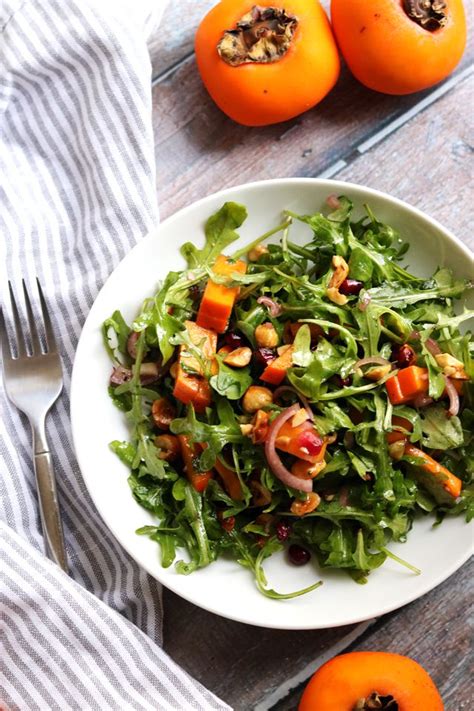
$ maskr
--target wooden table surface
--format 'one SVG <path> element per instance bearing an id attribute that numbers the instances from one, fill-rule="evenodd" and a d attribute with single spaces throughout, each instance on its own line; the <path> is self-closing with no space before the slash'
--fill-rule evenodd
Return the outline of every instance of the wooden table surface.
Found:
<path id="1" fill-rule="evenodd" d="M 366 90 L 345 69 L 336 88 L 318 107 L 290 122 L 257 130 L 237 125 L 220 112 L 207 95 L 198 76 L 193 51 L 193 36 L 198 21 L 215 2 L 206 0 L 170 4 L 161 36 L 157 34 L 151 46 L 153 65 L 153 115 L 157 169 L 157 192 L 162 218 L 216 190 L 257 179 L 294 176 L 335 177 L 386 191 L 433 215 L 473 248 L 474 244 L 472 225 L 472 127 L 473 91 L 472 41 L 454 75 L 434 89 L 407 97 L 387 96 Z M 448 711 L 471 711 L 474 707 L 470 662 L 472 630 L 470 623 L 474 565 L 467 564 L 443 584 L 419 600 L 376 621 L 329 630 L 297 632 L 265 630 L 219 618 L 196 607 L 165 589 L 165 648 L 177 662 L 237 710 L 295 709 L 304 682 L 323 661 L 344 650 L 382 649 L 412 656 L 428 669 L 439 688 Z"/>

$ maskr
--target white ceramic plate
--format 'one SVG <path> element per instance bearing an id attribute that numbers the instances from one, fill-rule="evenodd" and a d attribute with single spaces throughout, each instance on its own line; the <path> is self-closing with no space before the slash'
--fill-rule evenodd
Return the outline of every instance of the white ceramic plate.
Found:
<path id="1" fill-rule="evenodd" d="M 285 561 L 282 555 L 273 557 L 265 564 L 270 586 L 282 593 L 303 587 L 321 578 L 324 586 L 304 596 L 286 601 L 275 601 L 262 596 L 256 589 L 251 574 L 234 563 L 221 560 L 186 577 L 177 574 L 172 567 L 166 570 L 161 567 L 158 544 L 134 533 L 138 527 L 153 523 L 152 516 L 134 501 L 127 483 L 128 470 L 107 447 L 111 439 L 127 440 L 128 434 L 124 417 L 112 404 L 106 391 L 111 365 L 103 347 L 100 329 L 102 322 L 116 309 L 120 309 L 128 321 L 132 320 L 145 297 L 153 294 L 158 281 L 169 271 L 184 266 L 178 250 L 184 240 L 202 244 L 204 221 L 227 200 L 242 202 L 250 214 L 241 231 L 241 247 L 279 222 L 281 209 L 287 208 L 300 213 L 311 213 L 322 208 L 325 199 L 330 193 L 347 194 L 359 207 L 367 201 L 379 218 L 399 229 L 411 245 L 407 260 L 412 270 L 422 276 L 430 276 L 438 265 L 448 265 L 460 276 L 472 276 L 472 259 L 467 249 L 438 223 L 417 210 L 388 195 L 349 183 L 312 179 L 285 179 L 252 183 L 222 191 L 197 202 L 175 214 L 142 240 L 124 259 L 109 278 L 96 299 L 85 324 L 77 350 L 72 379 L 71 412 L 74 443 L 84 479 L 97 508 L 112 532 L 132 557 L 152 575 L 176 593 L 204 609 L 235 620 L 260 626 L 287 629 L 314 629 L 353 623 L 389 612 L 423 595 L 447 578 L 467 560 L 472 550 L 472 529 L 460 518 L 447 519 L 440 528 L 433 529 L 429 518 L 417 522 L 406 543 L 393 545 L 392 550 L 422 570 L 418 577 L 390 560 L 370 575 L 367 585 L 358 585 L 343 573 L 320 570 L 312 563 L 302 568 L 295 567 Z M 291 234 L 309 235 L 309 228 L 297 225 Z"/>

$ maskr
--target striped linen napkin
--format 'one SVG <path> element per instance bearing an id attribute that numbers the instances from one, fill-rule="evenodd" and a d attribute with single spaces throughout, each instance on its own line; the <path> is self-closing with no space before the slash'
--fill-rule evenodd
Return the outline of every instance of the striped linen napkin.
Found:
<path id="1" fill-rule="evenodd" d="M 162 649 L 162 602 L 160 585 L 134 563 L 105 527 L 87 493 L 73 454 L 69 421 L 69 385 L 74 352 L 85 317 L 101 285 L 118 262 L 157 221 L 153 140 L 151 122 L 151 70 L 146 41 L 161 16 L 163 0 L 3 0 L 0 6 L 0 282 L 4 299 L 7 278 L 19 285 L 23 276 L 30 286 L 38 275 L 51 309 L 64 364 L 65 390 L 49 419 L 48 434 L 55 462 L 72 581 L 42 555 L 43 545 L 34 480 L 29 428 L 25 420 L 0 393 L 0 507 L 4 523 L 0 523 L 0 707 L 25 710 L 224 709 L 230 708 L 175 665 Z"/>

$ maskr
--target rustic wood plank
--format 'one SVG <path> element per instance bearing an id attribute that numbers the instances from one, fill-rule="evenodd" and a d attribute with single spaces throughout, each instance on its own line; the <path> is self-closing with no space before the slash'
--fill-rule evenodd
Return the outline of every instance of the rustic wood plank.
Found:
<path id="1" fill-rule="evenodd" d="M 472 142 L 472 108 L 474 97 L 474 76 L 470 75 L 451 92 L 442 98 L 428 110 L 420 114 L 387 140 L 375 146 L 368 154 L 360 156 L 338 173 L 337 178 L 370 186 L 382 190 L 407 201 L 430 214 L 458 235 L 465 243 L 474 248 L 471 212 L 467 206 L 471 204 L 472 196 L 474 146 Z"/>
<path id="2" fill-rule="evenodd" d="M 431 675 L 439 689 L 447 711 L 469 711 L 474 708 L 474 692 L 472 684 L 472 598 L 474 590 L 474 564 L 472 560 L 459 571 L 434 591 L 399 611 L 385 617 L 365 634 L 361 640 L 350 647 L 348 651 L 382 650 L 410 656 L 420 663 Z M 299 687 L 289 696 L 273 707 L 271 711 L 296 711 L 303 687 Z"/>
<path id="3" fill-rule="evenodd" d="M 309 631 L 286 631 L 265 629 L 227 620 L 199 609 L 165 589 L 164 600 L 165 607 L 164 626 L 165 649 L 175 661 L 238 711 L 247 711 L 263 700 L 285 679 L 295 677 L 310 661 L 319 659 L 327 650 L 336 647 L 343 649 L 367 629 L 367 623 L 357 626 L 348 626 L 331 630 Z"/>
<path id="4" fill-rule="evenodd" d="M 406 97 L 395 97 L 375 93 L 361 86 L 345 69 L 337 86 L 319 106 L 293 121 L 269 127 L 255 129 L 239 126 L 225 116 L 213 103 L 202 86 L 195 64 L 194 57 L 190 57 L 155 86 L 153 92 L 155 147 L 158 177 L 157 190 L 162 216 L 165 217 L 185 205 L 216 190 L 250 180 L 290 176 L 315 176 L 342 159 L 351 158 L 356 147 L 375 132 L 418 104 L 430 91 Z M 471 32 L 471 41 L 458 72 L 469 66 L 473 53 Z"/>
<path id="5" fill-rule="evenodd" d="M 216 4 L 214 0 L 194 0 L 190 2 L 168 2 L 165 11 L 159 30 L 154 35 L 149 44 L 150 53 L 152 62 L 152 76 L 155 80 L 193 52 L 195 30 L 200 21 L 212 6 Z"/>

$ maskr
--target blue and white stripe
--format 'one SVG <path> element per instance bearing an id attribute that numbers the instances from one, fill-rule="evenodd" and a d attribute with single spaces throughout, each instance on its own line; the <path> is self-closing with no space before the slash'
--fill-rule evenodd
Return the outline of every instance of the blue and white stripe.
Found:
<path id="1" fill-rule="evenodd" d="M 0 284 L 41 281 L 53 316 L 65 370 L 65 391 L 48 420 L 48 433 L 54 458 L 73 583 L 39 554 L 43 548 L 27 421 L 0 396 L 0 457 L 2 530 L 1 629 L 3 643 L 0 702 L 10 709 L 113 709 L 228 708 L 178 669 L 157 645 L 162 643 L 162 603 L 160 585 L 137 567 L 105 527 L 88 496 L 73 454 L 69 422 L 69 386 L 74 352 L 84 319 L 102 283 L 121 258 L 157 221 L 151 106 L 151 70 L 146 40 L 161 11 L 161 2 L 113 0 L 4 0 L 0 8 Z"/>

